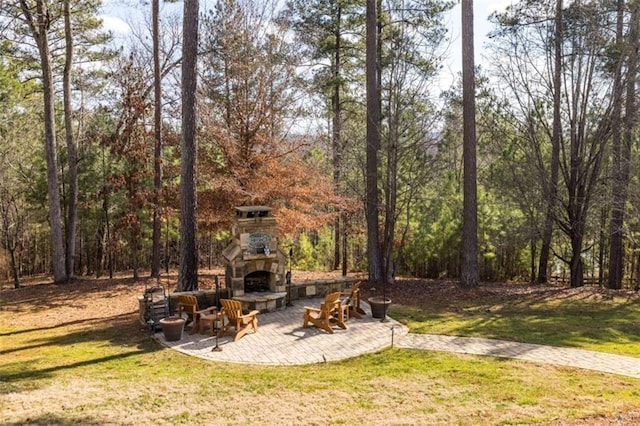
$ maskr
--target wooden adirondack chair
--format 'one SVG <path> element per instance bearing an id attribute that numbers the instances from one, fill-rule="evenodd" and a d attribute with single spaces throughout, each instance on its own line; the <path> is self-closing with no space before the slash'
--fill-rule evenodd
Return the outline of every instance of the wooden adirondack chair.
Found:
<path id="1" fill-rule="evenodd" d="M 359 281 L 352 286 L 350 290 L 351 291 L 341 292 L 341 296 L 348 296 L 342 300 L 342 304 L 348 306 L 348 313 L 349 317 L 360 318 L 367 313 L 360 307 L 360 288 L 361 282 Z"/>
<path id="2" fill-rule="evenodd" d="M 222 325 L 220 330 L 218 333 L 218 337 L 224 334 L 230 334 L 234 336 L 234 341 L 238 340 L 246 334 L 252 329 L 256 333 L 258 330 L 258 321 L 257 316 L 259 312 L 258 310 L 254 310 L 246 314 L 242 314 L 242 306 L 239 301 L 227 299 L 222 299 L 220 300 L 222 307 L 221 313 L 222 319 Z M 229 329 L 234 327 L 234 331 Z"/>
<path id="3" fill-rule="evenodd" d="M 342 306 L 340 300 L 340 292 L 336 292 L 327 295 L 319 308 L 305 306 L 304 320 L 303 327 L 307 328 L 309 323 L 330 333 L 333 334 L 333 327 L 336 325 L 343 329 L 347 328 L 344 322 L 344 318 Z"/>
<path id="4" fill-rule="evenodd" d="M 178 295 L 178 316 L 181 317 L 183 312 L 187 314 L 187 324 L 191 323 L 191 329 L 189 334 L 193 334 L 200 329 L 199 324 L 200 317 L 203 315 L 209 315 L 216 311 L 216 307 L 215 306 L 200 310 L 198 306 L 198 302 L 196 297 L 192 295 Z"/>

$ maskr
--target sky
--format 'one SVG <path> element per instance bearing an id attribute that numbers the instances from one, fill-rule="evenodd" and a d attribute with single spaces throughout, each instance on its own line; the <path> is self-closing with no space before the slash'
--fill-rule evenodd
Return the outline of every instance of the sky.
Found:
<path id="1" fill-rule="evenodd" d="M 474 45 L 475 61 L 476 65 L 487 65 L 488 59 L 483 48 L 488 40 L 487 34 L 493 29 L 487 18 L 495 11 L 502 12 L 509 6 L 517 2 L 517 0 L 474 0 Z M 445 22 L 446 25 L 449 30 L 450 42 L 450 46 L 448 52 L 440 78 L 439 85 L 443 88 L 449 87 L 453 82 L 457 74 L 461 72 L 462 66 L 461 39 L 461 7 L 459 1 L 450 12 Z"/>
<path id="2" fill-rule="evenodd" d="M 461 21 L 459 0 L 445 19 L 445 24 L 449 30 L 450 41 L 442 71 L 438 79 L 438 87 L 445 89 L 451 86 L 456 77 L 461 72 Z M 492 28 L 487 18 L 495 11 L 501 11 L 519 0 L 474 0 L 474 9 L 475 63 L 481 66 L 487 64 L 487 59 L 483 48 L 487 41 L 487 35 Z M 106 28 L 112 31 L 116 37 L 125 37 L 129 30 L 129 23 L 142 19 L 142 14 L 126 4 L 140 4 L 144 0 L 104 0 L 103 12 L 102 16 Z M 200 10 L 205 10 L 215 4 L 215 0 L 200 0 Z M 170 8 L 182 9 L 182 1 L 175 4 L 162 4 L 163 12 Z"/>

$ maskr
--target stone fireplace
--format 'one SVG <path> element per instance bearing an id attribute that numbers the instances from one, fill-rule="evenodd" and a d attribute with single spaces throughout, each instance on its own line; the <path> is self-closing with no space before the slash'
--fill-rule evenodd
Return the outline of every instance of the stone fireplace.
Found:
<path id="1" fill-rule="evenodd" d="M 226 264 L 225 274 L 227 286 L 231 289 L 233 298 L 246 303 L 248 308 L 264 311 L 275 310 L 284 305 L 283 301 L 286 295 L 286 284 L 285 280 L 286 258 L 278 243 L 277 223 L 270 207 L 262 206 L 244 206 L 235 208 L 236 212 L 233 222 L 231 241 L 222 253 Z"/>

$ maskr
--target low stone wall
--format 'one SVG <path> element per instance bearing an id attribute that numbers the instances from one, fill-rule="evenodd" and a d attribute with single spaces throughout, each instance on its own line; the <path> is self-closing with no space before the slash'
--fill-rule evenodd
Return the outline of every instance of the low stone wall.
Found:
<path id="1" fill-rule="evenodd" d="M 256 309 L 264 312 L 286 308 L 285 303 L 288 302 L 287 297 L 291 300 L 296 300 L 317 297 L 323 297 L 330 293 L 335 292 L 344 291 L 352 286 L 358 279 L 351 277 L 338 277 L 328 279 L 310 280 L 299 282 L 292 282 L 290 286 L 287 286 L 287 293 L 277 293 L 280 297 L 263 301 L 259 294 L 254 298 L 259 298 L 258 303 L 254 300 L 252 305 L 249 301 L 243 301 L 243 308 Z M 203 309 L 217 305 L 216 290 L 197 290 L 199 291 L 181 292 L 175 292 L 167 295 L 168 312 L 170 316 L 177 314 L 178 297 L 183 294 L 187 294 L 196 296 L 198 303 L 198 308 Z M 143 324 L 147 324 L 150 314 L 149 302 L 140 295 L 139 299 L 140 321 Z M 218 291 L 221 299 L 230 298 L 231 289 L 223 288 Z M 243 298 L 238 297 L 239 301 Z"/>
<path id="2" fill-rule="evenodd" d="M 289 301 L 317 297 L 323 297 L 330 293 L 344 291 L 352 286 L 356 279 L 349 277 L 339 277 L 338 278 L 311 280 L 292 283 L 290 288 L 286 288 L 287 292 L 251 293 L 246 293 L 241 296 L 234 296 L 233 299 L 241 301 L 244 311 L 258 310 L 262 313 L 272 312 L 286 308 Z"/>
<path id="3" fill-rule="evenodd" d="M 338 277 L 334 278 L 293 282 L 286 290 L 288 296 L 290 291 L 290 299 L 294 300 L 317 297 L 323 297 L 330 293 L 334 292 L 343 291 L 351 287 L 358 279 L 351 277 Z M 169 294 L 169 310 L 172 315 L 177 311 L 178 295 L 183 294 L 194 294 L 197 298 L 200 309 L 216 305 L 215 290 L 204 290 L 192 292 L 177 292 Z M 222 288 L 220 291 L 220 298 L 229 298 L 230 289 Z M 255 293 L 255 297 L 260 297 L 260 293 Z M 240 296 L 236 299 L 241 300 Z"/>
<path id="4" fill-rule="evenodd" d="M 195 295 L 198 301 L 198 308 L 203 309 L 217 305 L 216 290 L 198 290 L 200 291 L 180 292 L 176 292 L 167 294 L 166 301 L 162 300 L 162 293 L 157 293 L 151 298 L 146 298 L 143 296 L 138 296 L 139 310 L 139 320 L 141 324 L 148 325 L 153 316 L 154 323 L 166 316 L 165 307 L 165 302 L 168 309 L 168 316 L 177 315 L 178 296 L 184 294 Z M 220 298 L 229 298 L 229 289 L 219 289 Z"/>
<path id="5" fill-rule="evenodd" d="M 311 280 L 300 282 L 292 282 L 290 288 L 286 289 L 290 294 L 291 300 L 294 300 L 317 297 L 323 297 L 333 292 L 343 291 L 352 286 L 357 279 L 353 277 L 339 277 L 327 279 Z"/>
<path id="6" fill-rule="evenodd" d="M 180 295 L 194 295 L 198 301 L 198 309 L 204 309 L 213 306 L 217 306 L 216 291 L 214 290 L 197 290 L 199 291 L 177 292 L 168 294 L 169 310 L 171 316 L 177 313 L 177 309 L 178 299 Z M 229 299 L 230 289 L 223 288 L 219 290 L 220 298 L 223 299 Z"/>

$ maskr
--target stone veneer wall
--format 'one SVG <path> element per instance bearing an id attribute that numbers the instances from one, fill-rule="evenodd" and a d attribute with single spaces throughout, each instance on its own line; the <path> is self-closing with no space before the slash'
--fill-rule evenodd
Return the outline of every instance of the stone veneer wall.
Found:
<path id="1" fill-rule="evenodd" d="M 285 272 L 284 257 L 283 253 L 278 249 L 273 256 L 269 258 L 246 260 L 235 260 L 225 268 L 225 280 L 233 290 L 234 295 L 244 295 L 244 279 L 249 274 L 258 271 L 265 271 L 271 274 L 270 280 L 275 281 L 269 283 L 273 291 L 277 292 L 281 292 L 285 291 L 285 286 L 282 278 Z"/>
<path id="2" fill-rule="evenodd" d="M 169 309 L 170 315 L 177 314 L 178 295 L 192 295 L 196 296 L 198 303 L 198 309 L 205 309 L 212 306 L 217 306 L 216 291 L 214 290 L 197 290 L 199 291 L 180 292 L 176 292 L 168 294 Z M 229 298 L 229 289 L 223 288 L 219 290 L 221 299 L 225 299 Z"/>
<path id="3" fill-rule="evenodd" d="M 353 277 L 340 277 L 336 278 L 328 279 L 311 280 L 300 282 L 292 282 L 291 287 L 291 300 L 294 300 L 317 297 L 323 297 L 333 292 L 345 291 L 348 287 L 349 289 L 357 279 Z"/>
<path id="4" fill-rule="evenodd" d="M 292 282 L 290 288 L 291 291 L 290 300 L 297 300 L 318 297 L 323 297 L 333 292 L 344 291 L 351 287 L 358 279 L 351 277 L 337 277 L 339 278 L 312 280 L 297 282 Z M 211 306 L 217 305 L 216 294 L 215 290 L 200 290 L 189 292 L 176 292 L 168 294 L 169 314 L 174 316 L 177 312 L 178 295 L 183 294 L 194 294 L 198 300 L 199 309 L 204 309 Z M 142 324 L 146 324 L 145 309 L 142 297 L 139 297 L 140 321 Z M 226 288 L 220 289 L 220 298 L 229 298 L 230 293 L 230 289 Z M 282 303 L 288 300 L 279 301 L 276 310 L 287 308 Z M 287 293 L 289 292 L 289 288 L 287 288 Z M 255 307 L 250 308 L 255 310 Z"/>
<path id="5" fill-rule="evenodd" d="M 272 292 L 285 292 L 285 255 L 278 245 L 277 221 L 273 215 L 261 217 L 238 217 L 234 218 L 231 243 L 226 247 L 222 254 L 226 261 L 225 276 L 227 286 L 233 289 L 233 296 L 244 296 L 244 279 L 250 273 L 258 271 L 264 271 L 269 273 L 269 287 Z M 270 254 L 258 253 L 247 253 L 248 236 L 254 233 L 264 233 L 271 237 L 269 244 Z"/>

